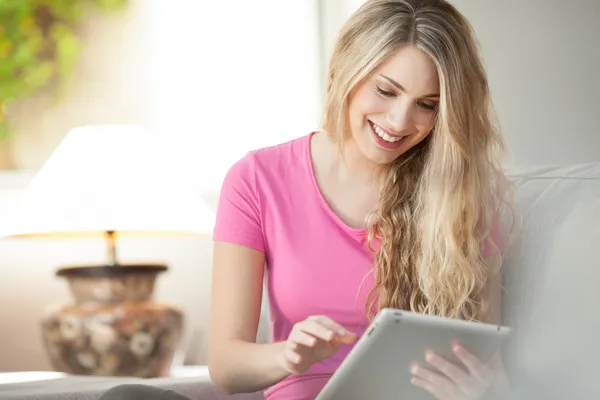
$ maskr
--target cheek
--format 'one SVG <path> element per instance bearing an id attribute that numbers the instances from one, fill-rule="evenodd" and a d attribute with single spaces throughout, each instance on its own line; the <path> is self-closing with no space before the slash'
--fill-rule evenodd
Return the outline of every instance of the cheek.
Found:
<path id="1" fill-rule="evenodd" d="M 435 122 L 435 114 L 428 112 L 419 112 L 415 119 L 415 125 L 419 132 L 424 132 L 428 133 L 433 129 Z"/>
<path id="2" fill-rule="evenodd" d="M 385 112 L 386 106 L 386 100 L 373 91 L 367 88 L 363 88 L 357 92 L 353 101 L 353 105 L 352 109 L 354 114 L 355 119 L 363 119 L 367 116 Z"/>
<path id="3" fill-rule="evenodd" d="M 380 114 L 384 113 L 388 110 L 389 106 L 389 100 L 385 99 L 373 91 L 374 90 L 370 90 L 363 96 L 365 114 Z"/>

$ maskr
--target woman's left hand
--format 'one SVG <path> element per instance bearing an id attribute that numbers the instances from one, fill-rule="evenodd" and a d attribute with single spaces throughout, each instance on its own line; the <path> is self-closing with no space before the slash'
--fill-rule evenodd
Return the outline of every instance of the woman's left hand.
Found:
<path id="1" fill-rule="evenodd" d="M 453 352 L 464 365 L 459 366 L 432 352 L 426 354 L 426 361 L 437 370 L 436 372 L 420 366 L 414 366 L 411 371 L 412 375 L 411 382 L 434 395 L 439 400 L 478 400 L 483 398 L 498 379 L 502 371 L 502 367 L 499 355 L 495 355 L 490 362 L 484 363 L 463 347 L 457 344 L 453 348 Z"/>

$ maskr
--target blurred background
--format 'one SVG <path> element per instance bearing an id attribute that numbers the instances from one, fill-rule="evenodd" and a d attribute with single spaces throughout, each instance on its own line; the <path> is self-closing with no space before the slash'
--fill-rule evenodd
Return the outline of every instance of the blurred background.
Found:
<path id="1" fill-rule="evenodd" d="M 362 0 L 255 0 L 251 1 L 131 0 L 1 0 L 0 5 L 0 226 L 14 213 L 27 186 L 72 128 L 98 124 L 135 124 L 145 128 L 159 139 L 164 153 L 156 156 L 156 164 L 193 188 L 214 211 L 222 178 L 231 164 L 250 150 L 296 138 L 319 126 L 327 62 L 337 31 Z M 495 103 L 515 167 L 600 162 L 599 106 L 600 72 L 600 1 L 592 0 L 559 1 L 483 0 L 455 0 L 451 1 L 470 19 L 480 40 Z M 33 241 L 10 239 L 0 241 L 0 371 L 46 370 L 50 368 L 40 337 L 39 322 L 45 306 L 70 300 L 66 283 L 52 276 L 57 267 L 68 264 L 101 263 L 106 253 L 101 239 L 49 239 Z M 119 255 L 126 260 L 165 259 L 171 270 L 157 282 L 156 298 L 181 306 L 186 316 L 185 340 L 182 348 L 184 363 L 201 364 L 206 362 L 211 254 L 210 236 L 123 238 Z"/>

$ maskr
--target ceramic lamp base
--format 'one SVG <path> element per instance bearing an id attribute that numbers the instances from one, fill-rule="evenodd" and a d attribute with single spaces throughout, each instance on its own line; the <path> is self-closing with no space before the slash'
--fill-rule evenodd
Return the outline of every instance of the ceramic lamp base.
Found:
<path id="1" fill-rule="evenodd" d="M 154 284 L 158 274 L 168 269 L 162 265 L 119 265 L 115 266 L 70 267 L 60 269 L 56 275 L 66 277 L 75 299 L 74 303 L 60 306 L 48 311 L 42 321 L 42 335 L 51 364 L 58 371 L 82 375 L 127 376 L 147 378 L 165 376 L 169 374 L 173 358 L 181 339 L 183 320 L 182 312 L 175 307 L 152 300 Z"/>

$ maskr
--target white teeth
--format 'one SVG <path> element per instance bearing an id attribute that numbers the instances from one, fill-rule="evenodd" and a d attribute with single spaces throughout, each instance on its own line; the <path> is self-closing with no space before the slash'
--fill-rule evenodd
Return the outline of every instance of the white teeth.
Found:
<path id="1" fill-rule="evenodd" d="M 402 137 L 393 137 L 384 132 L 381 128 L 376 125 L 377 124 L 372 123 L 374 130 L 377 134 L 380 137 L 386 141 L 392 143 L 396 142 L 402 139 Z"/>

